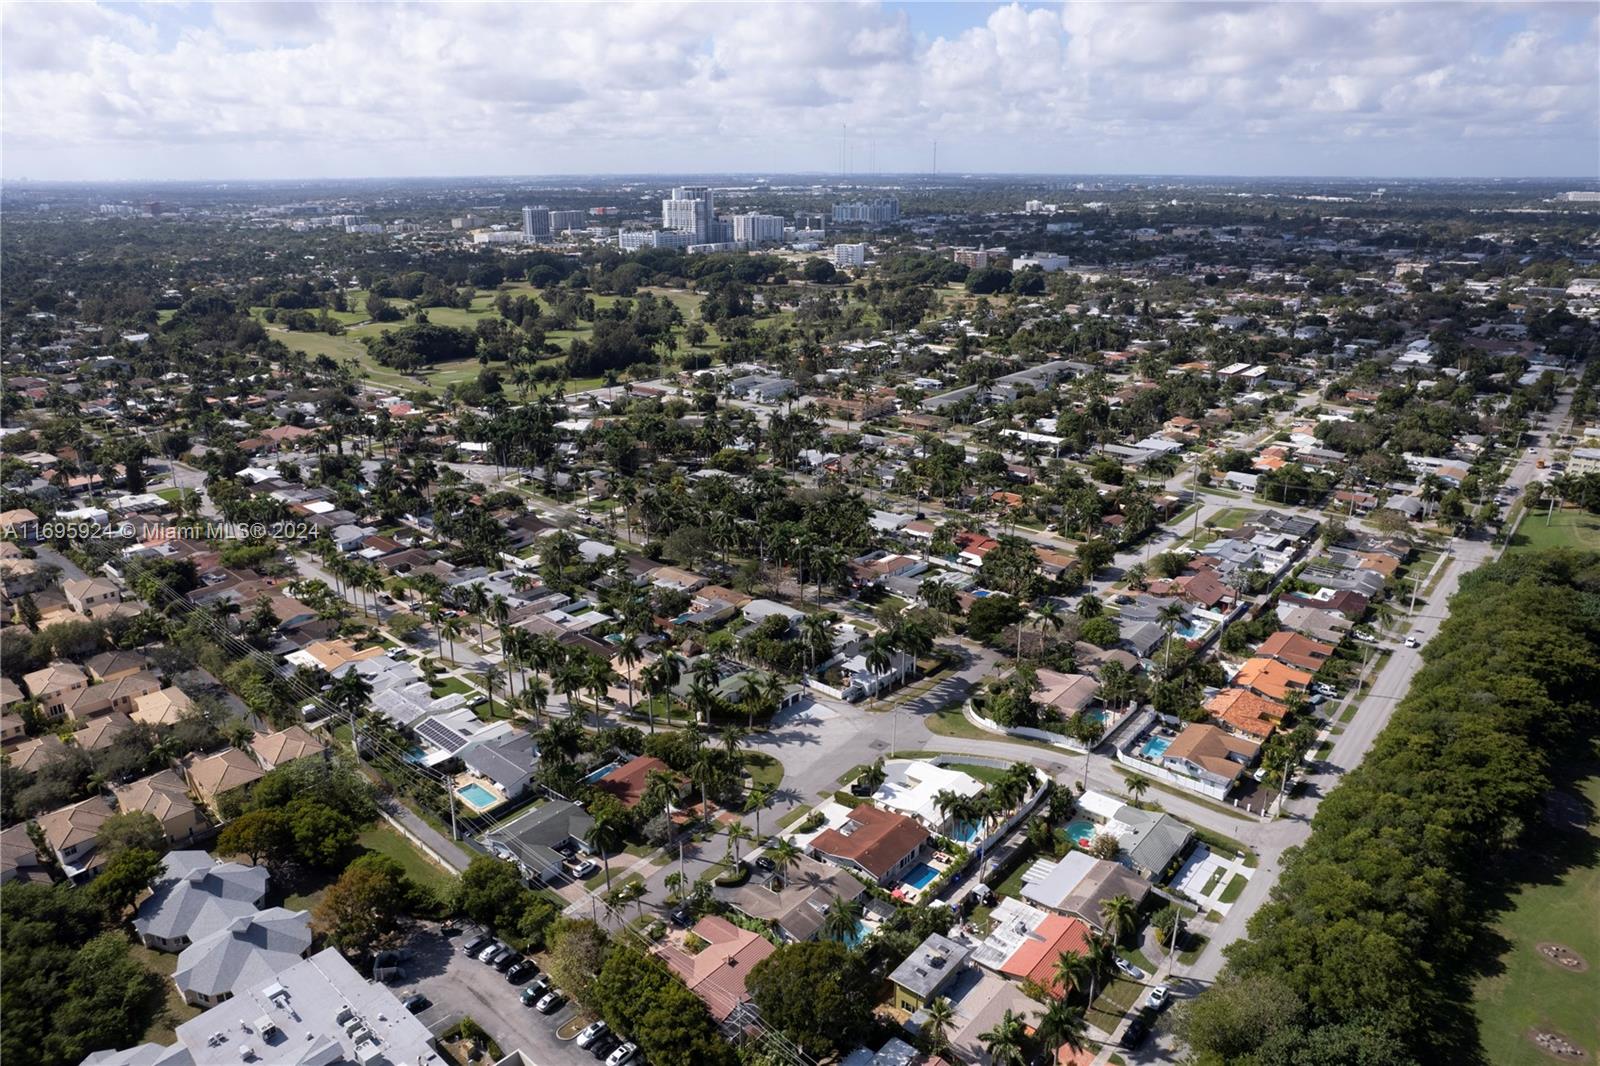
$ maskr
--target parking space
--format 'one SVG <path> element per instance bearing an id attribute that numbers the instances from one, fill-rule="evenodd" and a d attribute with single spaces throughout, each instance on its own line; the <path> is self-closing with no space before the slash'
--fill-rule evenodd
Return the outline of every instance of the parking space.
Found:
<path id="1" fill-rule="evenodd" d="M 469 1015 L 508 1053 L 520 1049 L 541 1066 L 594 1066 L 594 1059 L 570 1042 L 557 1039 L 555 1030 L 576 1013 L 570 1002 L 552 1015 L 543 1015 L 520 1001 L 521 990 L 489 965 L 464 957 L 459 950 L 460 937 L 444 938 L 431 926 L 415 935 L 407 946 L 412 954 L 406 965 L 406 977 L 392 986 L 401 999 L 414 992 L 424 995 L 433 1004 L 418 1017 L 436 1034 Z"/>

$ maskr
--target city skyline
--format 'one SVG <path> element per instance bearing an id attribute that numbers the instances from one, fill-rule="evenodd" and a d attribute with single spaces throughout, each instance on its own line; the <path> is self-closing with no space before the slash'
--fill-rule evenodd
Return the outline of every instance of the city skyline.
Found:
<path id="1" fill-rule="evenodd" d="M 1595 177 L 1600 151 L 1595 63 L 1600 21 L 1591 5 L 1068 4 L 792 5 L 697 7 L 462 5 L 12 5 L 5 6 L 4 177 L 13 180 L 325 179 L 649 173 L 808 174 L 857 178 L 932 173 L 965 174 L 1153 175 L 1204 177 Z M 530 57 L 517 41 L 560 41 L 561 48 Z"/>

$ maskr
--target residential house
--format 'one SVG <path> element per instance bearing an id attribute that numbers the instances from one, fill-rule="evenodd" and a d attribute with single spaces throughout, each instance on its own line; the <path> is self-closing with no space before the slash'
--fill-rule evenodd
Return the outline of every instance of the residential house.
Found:
<path id="1" fill-rule="evenodd" d="M 1042 668 L 1037 671 L 1039 687 L 1035 693 L 1035 700 L 1040 704 L 1054 708 L 1066 717 L 1070 717 L 1088 708 L 1098 696 L 1100 685 L 1094 678 L 1086 674 L 1065 674 Z"/>
<path id="2" fill-rule="evenodd" d="M 836 900 L 854 901 L 862 899 L 868 892 L 867 886 L 849 871 L 802 856 L 786 874 L 754 875 L 743 884 L 732 888 L 716 887 L 715 896 L 735 910 L 754 920 L 772 923 L 781 937 L 790 942 L 807 942 L 819 934 L 826 913 Z"/>
<path id="3" fill-rule="evenodd" d="M 193 709 L 192 701 L 184 691 L 174 686 L 169 686 L 134 698 L 134 708 L 129 716 L 134 721 L 156 726 L 173 726 Z"/>
<path id="4" fill-rule="evenodd" d="M 108 682 L 150 669 L 151 663 L 146 656 L 138 652 L 122 650 L 112 650 L 95 655 L 84 662 L 84 667 L 95 682 Z"/>
<path id="5" fill-rule="evenodd" d="M 97 850 L 97 836 L 102 824 L 116 813 L 104 797 L 96 796 L 38 816 L 36 820 L 47 844 L 55 854 L 57 861 L 68 878 L 76 882 L 85 881 L 97 873 L 104 860 Z"/>
<path id="6" fill-rule="evenodd" d="M 24 675 L 23 684 L 35 700 L 35 705 L 39 714 L 50 719 L 60 719 L 64 714 L 66 701 L 70 693 L 88 687 L 89 679 L 83 669 L 75 664 L 57 660 L 40 669 Z"/>
<path id="7" fill-rule="evenodd" d="M 570 845 L 575 850 L 588 851 L 587 835 L 595 821 L 577 804 L 563 800 L 544 804 L 491 831 L 487 838 L 491 847 L 498 846 L 513 857 L 526 876 L 536 876 L 549 881 L 561 875 L 561 864 L 568 857 L 557 848 Z"/>
<path id="8" fill-rule="evenodd" d="M 1281 723 L 1286 711 L 1285 705 L 1242 688 L 1228 688 L 1220 691 L 1203 704 L 1206 712 L 1235 732 L 1260 740 L 1268 739 Z"/>
<path id="9" fill-rule="evenodd" d="M 264 772 L 252 757 L 237 749 L 231 747 L 210 756 L 193 755 L 183 761 L 183 775 L 189 789 L 214 813 L 222 818 L 221 801 L 228 794 L 248 787 L 264 776 Z"/>
<path id="10" fill-rule="evenodd" d="M 969 946 L 934 932 L 930 935 L 890 973 L 889 979 L 894 988 L 893 1007 L 913 1014 L 938 998 L 965 966 L 972 950 Z"/>
<path id="11" fill-rule="evenodd" d="M 52 881 L 49 872 L 41 861 L 26 824 L 17 824 L 0 832 L 0 886 L 11 882 L 48 884 Z"/>
<path id="12" fill-rule="evenodd" d="M 971 797 L 983 792 L 985 786 L 969 774 L 922 760 L 906 761 L 896 760 L 885 764 L 885 781 L 872 795 L 872 801 L 877 807 L 911 817 L 932 833 L 949 837 L 963 837 L 963 828 L 969 832 L 975 827 L 957 827 L 952 817 L 938 806 L 938 797 L 946 793 L 960 797 Z"/>
<path id="13" fill-rule="evenodd" d="M 1295 669 L 1278 660 L 1257 656 L 1246 661 L 1232 679 L 1234 685 L 1279 702 L 1285 701 L 1291 692 L 1305 693 L 1313 681 L 1313 674 Z"/>
<path id="14" fill-rule="evenodd" d="M 1321 642 L 1291 631 L 1280 631 L 1271 635 L 1257 648 L 1256 655 L 1270 658 L 1304 671 L 1316 673 L 1336 651 L 1335 645 Z"/>
<path id="15" fill-rule="evenodd" d="M 670 769 L 664 761 L 652 756 L 637 756 L 611 770 L 603 777 L 594 783 L 595 788 L 614 797 L 629 809 L 636 807 L 645 795 L 651 773 L 662 773 L 677 781 L 680 777 Z"/>
<path id="16" fill-rule="evenodd" d="M 751 970 L 775 951 L 776 947 L 763 936 L 740 927 L 719 916 L 705 916 L 698 921 L 691 931 L 705 943 L 696 953 L 669 942 L 658 950 L 661 958 L 688 988 L 705 1003 L 713 1018 L 721 1023 L 751 998 L 745 985 Z"/>
<path id="17" fill-rule="evenodd" d="M 506 800 L 516 800 L 531 788 L 538 761 L 538 746 L 533 734 L 520 730 L 515 730 L 469 743 L 458 755 L 468 771 L 497 790 Z"/>
<path id="18" fill-rule="evenodd" d="M 191 844 L 209 829 L 209 824 L 191 797 L 183 780 L 174 770 L 165 770 L 125 785 L 113 787 L 113 793 L 121 813 L 148 813 L 158 820 L 170 844 L 179 847 Z"/>
<path id="19" fill-rule="evenodd" d="M 1078 918 L 1097 930 L 1104 929 L 1103 903 L 1115 896 L 1126 895 L 1140 905 L 1150 890 L 1149 883 L 1118 862 L 1095 858 L 1084 851 L 1074 850 L 1058 861 L 1040 860 L 1024 873 L 1022 895 L 1029 902 L 1053 912 Z"/>
<path id="20" fill-rule="evenodd" d="M 154 674 L 142 671 L 119 676 L 113 680 L 68 693 L 63 703 L 63 711 L 66 717 L 79 722 L 111 713 L 130 714 L 136 709 L 136 699 L 160 689 L 160 681 Z"/>
<path id="21" fill-rule="evenodd" d="M 121 590 L 115 582 L 103 577 L 92 577 L 83 579 L 70 579 L 62 582 L 62 589 L 70 605 L 78 612 L 87 615 L 93 614 L 97 608 L 116 605 L 121 602 Z"/>
<path id="22" fill-rule="evenodd" d="M 35 738 L 21 740 L 15 744 L 7 754 L 7 760 L 14 769 L 26 774 L 34 774 L 67 752 L 67 746 L 56 734 L 45 734 Z"/>
<path id="23" fill-rule="evenodd" d="M 930 834 L 921 824 L 906 815 L 881 809 L 868 803 L 854 808 L 839 826 L 826 828 L 812 839 L 809 846 L 814 853 L 845 868 L 862 872 L 878 884 L 886 884 L 921 860 L 930 847 Z"/>
<path id="24" fill-rule="evenodd" d="M 1240 775 L 1256 760 L 1261 744 L 1234 736 L 1217 727 L 1205 724 L 1189 724 L 1173 739 L 1161 757 L 1160 764 L 1169 771 L 1226 790 L 1236 783 Z"/>
<path id="25" fill-rule="evenodd" d="M 328 746 L 297 723 L 275 733 L 256 733 L 251 737 L 251 749 L 261 766 L 269 771 L 303 757 L 322 754 Z"/>

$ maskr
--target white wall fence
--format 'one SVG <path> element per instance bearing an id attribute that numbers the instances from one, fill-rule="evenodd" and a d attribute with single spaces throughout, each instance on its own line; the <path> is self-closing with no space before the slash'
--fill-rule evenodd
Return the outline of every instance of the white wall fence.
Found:
<path id="1" fill-rule="evenodd" d="M 963 716 L 975 726 L 988 732 L 1004 736 L 1011 736 L 1044 742 L 1054 747 L 1076 754 L 1085 754 L 1085 748 L 1079 743 L 1063 734 L 1027 727 L 1006 727 L 979 714 L 974 708 L 970 700 L 963 705 Z"/>
<path id="2" fill-rule="evenodd" d="M 1191 792 L 1218 800 L 1226 800 L 1228 787 L 1209 784 L 1174 772 L 1127 754 L 1121 750 L 1114 750 L 1115 759 L 1120 764 L 1143 775 L 1162 781 Z"/>

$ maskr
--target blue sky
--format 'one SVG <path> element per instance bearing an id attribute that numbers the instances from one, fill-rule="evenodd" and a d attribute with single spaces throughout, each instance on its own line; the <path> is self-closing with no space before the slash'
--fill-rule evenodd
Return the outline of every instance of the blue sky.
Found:
<path id="1" fill-rule="evenodd" d="M 9 4 L 0 87 L 3 174 L 13 178 L 274 178 L 394 175 L 838 171 L 841 125 L 849 124 L 852 172 L 926 170 L 937 138 L 941 171 L 995 172 L 1595 177 L 1600 154 L 1596 4 L 1129 3 L 1048 5 L 883 3 L 691 5 L 344 4 Z"/>

